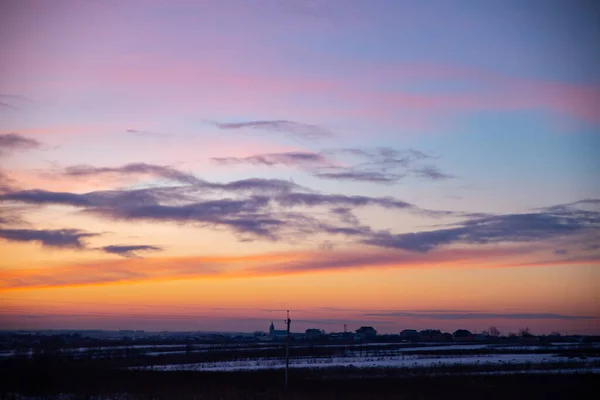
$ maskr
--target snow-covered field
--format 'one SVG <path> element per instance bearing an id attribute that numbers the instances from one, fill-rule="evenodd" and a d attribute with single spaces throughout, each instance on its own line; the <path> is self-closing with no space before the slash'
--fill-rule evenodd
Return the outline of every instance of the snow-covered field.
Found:
<path id="1" fill-rule="evenodd" d="M 580 343 L 555 343 L 548 345 L 525 345 L 471 344 L 428 344 L 416 343 L 411 344 L 401 343 L 372 343 L 370 344 L 320 344 L 310 345 L 306 344 L 292 345 L 291 349 L 309 348 L 337 348 L 344 349 L 346 355 L 369 355 L 373 356 L 398 355 L 405 353 L 455 351 L 476 351 L 486 349 L 498 351 L 506 350 L 511 352 L 520 351 L 533 351 L 557 349 L 562 349 L 570 347 L 579 347 Z M 183 344 L 142 345 L 65 348 L 59 351 L 64 354 L 102 353 L 130 349 L 135 350 L 137 355 L 155 356 L 184 354 L 189 353 L 199 353 L 215 351 L 254 351 L 283 349 L 285 343 L 263 342 L 258 343 L 194 344 L 188 348 Z M 0 359 L 5 359 L 18 355 L 16 351 L 1 351 Z M 32 356 L 34 352 L 30 349 L 18 353 L 22 355 Z M 585 345 L 587 347 L 600 347 L 599 343 Z"/>
<path id="2" fill-rule="evenodd" d="M 555 356 L 551 354 L 496 354 L 494 355 L 464 356 L 413 356 L 349 357 L 294 358 L 290 359 L 290 368 L 321 368 L 344 367 L 369 368 L 376 367 L 411 368 L 444 366 L 461 365 L 491 365 L 539 363 L 571 363 L 590 364 L 600 362 L 600 358 L 579 359 Z M 210 362 L 187 364 L 178 364 L 160 365 L 149 367 L 138 367 L 142 369 L 148 369 L 170 371 L 176 370 L 197 371 L 229 371 L 271 369 L 284 368 L 285 363 L 283 359 L 256 358 L 258 359 L 229 361 Z"/>

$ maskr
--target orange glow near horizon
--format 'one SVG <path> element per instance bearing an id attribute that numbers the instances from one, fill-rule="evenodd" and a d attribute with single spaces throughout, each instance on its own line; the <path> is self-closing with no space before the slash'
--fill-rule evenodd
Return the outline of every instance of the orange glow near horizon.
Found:
<path id="1" fill-rule="evenodd" d="M 551 313 L 595 318 L 578 321 L 554 322 L 558 325 L 578 326 L 582 329 L 595 329 L 599 320 L 600 288 L 597 269 L 594 265 L 546 266 L 510 268 L 510 264 L 494 265 L 483 259 L 479 262 L 441 261 L 431 266 L 425 258 L 400 267 L 390 262 L 379 265 L 362 265 L 358 268 L 326 269 L 314 272 L 303 270 L 261 272 L 247 266 L 291 265 L 295 262 L 318 261 L 324 254 L 304 253 L 270 253 L 244 256 L 137 259 L 109 261 L 102 264 L 0 272 L 0 281 L 4 283 L 17 279 L 24 281 L 39 279 L 59 280 L 64 276 L 79 275 L 89 278 L 95 275 L 82 272 L 90 268 L 100 268 L 107 275 L 143 270 L 145 275 L 117 281 L 53 284 L 3 289 L 0 317 L 9 321 L 16 311 L 40 315 L 40 320 L 54 320 L 75 315 L 109 321 L 131 314 L 135 318 L 158 320 L 168 324 L 175 317 L 176 326 L 185 327 L 191 317 L 218 321 L 228 318 L 245 318 L 270 319 L 270 314 L 259 311 L 269 309 L 298 309 L 297 314 L 310 321 L 316 317 L 325 320 L 332 315 L 349 318 L 363 318 L 362 314 L 399 310 L 451 312 L 455 310 L 489 313 Z M 413 323 L 430 326 L 435 320 L 408 317 L 397 319 L 386 317 L 386 326 L 402 325 L 407 320 Z M 214 265 L 215 271 L 199 272 L 190 267 L 199 264 Z M 550 326 L 549 322 L 542 320 L 539 326 Z M 482 319 L 469 322 L 481 326 Z M 326 312 L 329 307 L 343 311 Z M 478 259 L 485 256 L 474 252 Z M 79 320 L 85 326 L 85 317 Z"/>

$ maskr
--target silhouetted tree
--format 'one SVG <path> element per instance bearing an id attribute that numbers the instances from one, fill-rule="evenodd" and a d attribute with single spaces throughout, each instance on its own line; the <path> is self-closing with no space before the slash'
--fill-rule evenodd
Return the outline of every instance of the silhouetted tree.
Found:
<path id="1" fill-rule="evenodd" d="M 519 331 L 519 336 L 524 337 L 529 337 L 534 336 L 531 333 L 529 328 L 527 327 L 523 328 L 522 327 Z"/>
<path id="2" fill-rule="evenodd" d="M 500 332 L 497 327 L 493 326 L 491 326 L 488 328 L 490 336 L 494 337 L 498 337 L 500 336 Z"/>

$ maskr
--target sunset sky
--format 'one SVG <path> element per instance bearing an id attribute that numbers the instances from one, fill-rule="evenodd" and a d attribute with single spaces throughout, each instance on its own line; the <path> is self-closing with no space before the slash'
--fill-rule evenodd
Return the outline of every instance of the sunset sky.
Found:
<path id="1" fill-rule="evenodd" d="M 294 332 L 314 327 L 336 332 L 369 324 L 384 334 L 404 329 L 483 330 L 494 324 L 505 334 L 528 326 L 533 333 L 600 333 L 600 7 L 593 1 L 454 0 L 450 1 L 348 0 L 2 0 L 0 8 L 0 329 L 115 329 L 235 331 L 267 330 L 271 319 L 279 329 L 289 308 Z"/>

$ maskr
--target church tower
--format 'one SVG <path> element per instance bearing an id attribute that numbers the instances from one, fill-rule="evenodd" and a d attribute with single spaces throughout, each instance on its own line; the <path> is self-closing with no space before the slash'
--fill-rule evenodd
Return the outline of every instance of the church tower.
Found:
<path id="1" fill-rule="evenodd" d="M 269 331 L 269 335 L 272 336 L 274 335 L 274 330 L 275 330 L 273 321 L 272 320 L 270 326 Z"/>

